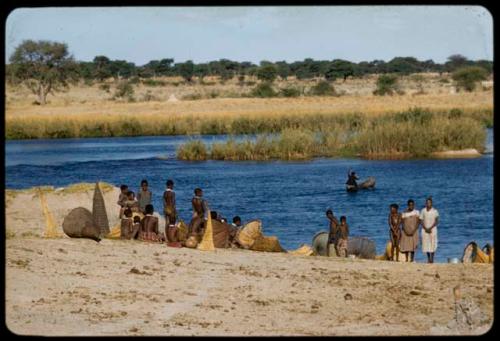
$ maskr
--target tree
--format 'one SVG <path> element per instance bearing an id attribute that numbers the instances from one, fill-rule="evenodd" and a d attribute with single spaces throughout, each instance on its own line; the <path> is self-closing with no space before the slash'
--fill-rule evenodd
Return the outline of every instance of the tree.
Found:
<path id="1" fill-rule="evenodd" d="M 98 79 L 101 82 L 108 78 L 112 76 L 112 74 L 110 68 L 110 59 L 105 56 L 100 55 L 102 56 L 96 56 L 93 61 L 94 65 L 94 78 Z"/>
<path id="2" fill-rule="evenodd" d="M 464 56 L 459 54 L 455 54 L 448 57 L 448 61 L 444 64 L 448 72 L 452 72 L 457 69 L 465 66 L 469 64 L 469 63 L 468 59 Z"/>
<path id="3" fill-rule="evenodd" d="M 457 88 L 462 88 L 470 92 L 474 90 L 476 85 L 476 82 L 484 80 L 487 78 L 487 71 L 481 67 L 475 66 L 468 67 L 464 67 L 456 70 L 452 75 L 452 79 L 456 81 L 457 85 Z"/>
<path id="4" fill-rule="evenodd" d="M 344 81 L 346 81 L 347 77 L 354 75 L 354 70 L 353 63 L 349 62 L 349 61 L 337 59 L 329 63 L 323 75 L 327 81 L 333 81 L 338 78 L 343 78 Z"/>
<path id="5" fill-rule="evenodd" d="M 194 75 L 195 75 L 199 78 L 200 82 L 203 82 L 203 78 L 209 75 L 210 73 L 210 69 L 208 64 L 204 63 L 200 64 L 196 64 L 194 67 Z"/>
<path id="6" fill-rule="evenodd" d="M 178 67 L 180 75 L 188 82 L 191 82 L 194 75 L 194 66 L 193 61 L 189 60 L 184 63 L 179 63 L 175 65 L 178 66 Z"/>
<path id="7" fill-rule="evenodd" d="M 289 65 L 285 62 L 287 61 L 279 61 L 281 62 L 276 62 L 277 72 L 280 78 L 286 81 L 291 72 Z"/>
<path id="8" fill-rule="evenodd" d="M 262 81 L 272 83 L 276 78 L 278 74 L 278 71 L 276 67 L 272 64 L 265 64 L 265 65 L 258 68 L 257 71 L 257 78 Z"/>
<path id="9" fill-rule="evenodd" d="M 10 58 L 15 78 L 28 87 L 34 94 L 38 96 L 38 103 L 42 105 L 46 104 L 46 98 L 49 93 L 53 93 L 67 87 L 69 81 L 77 81 L 78 77 L 78 71 L 77 66 L 69 52 L 66 44 L 42 40 L 38 41 L 30 40 L 25 40 L 17 47 Z"/>

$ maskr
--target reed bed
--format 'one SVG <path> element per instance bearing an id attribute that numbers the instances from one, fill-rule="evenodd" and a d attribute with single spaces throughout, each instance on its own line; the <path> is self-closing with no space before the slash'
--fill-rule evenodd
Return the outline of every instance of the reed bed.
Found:
<path id="1" fill-rule="evenodd" d="M 285 128 L 277 134 L 260 134 L 256 138 L 239 141 L 232 137 L 225 141 L 206 145 L 200 140 L 194 139 L 180 146 L 177 152 L 177 157 L 182 160 L 229 160 L 234 161 L 257 160 L 303 160 L 319 157 L 333 157 L 360 156 L 365 158 L 380 159 L 427 157 L 433 152 L 474 148 L 482 153 L 486 137 L 485 126 L 488 119 L 487 115 L 481 114 L 467 115 L 460 111 L 454 110 L 447 113 L 438 113 L 418 108 L 406 111 L 378 117 L 369 118 L 355 115 L 339 117 L 332 121 L 318 119 L 314 124 L 307 122 L 303 125 L 288 120 Z"/>
<path id="2" fill-rule="evenodd" d="M 197 114 L 176 115 L 154 114 L 134 115 L 126 114 L 92 115 L 88 114 L 76 115 L 7 115 L 5 121 L 5 139 L 75 138 L 102 137 L 155 136 L 168 135 L 227 134 L 249 134 L 278 133 L 288 129 L 301 129 L 314 131 L 333 130 L 339 127 L 350 130 L 364 125 L 379 117 L 389 117 L 393 112 L 368 113 L 360 111 L 342 113 L 310 113 L 303 115 L 294 111 L 283 113 L 263 113 L 246 115 L 228 114 L 215 114 L 211 115 Z M 428 108 L 427 110 L 435 115 L 444 117 L 453 116 L 457 119 L 469 118 L 481 122 L 487 126 L 493 126 L 493 110 L 489 108 L 463 109 L 454 108 L 450 110 Z"/>

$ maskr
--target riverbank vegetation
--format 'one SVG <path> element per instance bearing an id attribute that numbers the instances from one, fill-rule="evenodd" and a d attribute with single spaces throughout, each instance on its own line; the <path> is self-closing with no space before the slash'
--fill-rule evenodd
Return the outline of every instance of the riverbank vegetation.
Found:
<path id="1" fill-rule="evenodd" d="M 287 129 L 301 129 L 315 131 L 346 129 L 368 124 L 373 118 L 386 116 L 395 111 L 375 111 L 378 107 L 376 102 L 372 102 L 371 111 L 354 111 L 346 110 L 342 113 L 343 106 L 334 110 L 327 105 L 331 102 L 321 103 L 315 114 L 307 111 L 316 109 L 314 104 L 296 102 L 296 107 L 290 103 L 286 104 L 269 102 L 270 103 L 253 103 L 255 112 L 245 113 L 186 114 L 168 115 L 160 111 L 156 113 L 133 114 L 135 103 L 125 104 L 132 113 L 102 115 L 88 114 L 76 114 L 72 115 L 56 114 L 18 115 L 7 115 L 5 129 L 5 139 L 73 138 L 147 136 L 180 135 L 201 135 L 278 133 Z M 454 108 L 449 110 L 438 107 L 425 109 L 437 117 L 453 115 L 461 119 L 470 118 L 488 127 L 493 126 L 493 110 L 488 108 L 476 109 L 462 109 Z M 232 106 L 224 102 L 226 108 Z M 405 112 L 404 109 L 396 112 Z M 349 109 L 349 104 L 344 106 Z M 300 110 L 301 105 L 304 109 Z"/>
<path id="2" fill-rule="evenodd" d="M 358 115 L 337 116 L 335 120 L 329 121 L 317 117 L 314 123 L 297 128 L 292 124 L 275 134 L 260 134 L 255 138 L 240 140 L 230 137 L 225 142 L 217 142 L 208 146 L 198 139 L 192 139 L 178 148 L 177 157 L 182 160 L 229 160 L 233 161 L 254 160 L 303 160 L 318 157 L 337 157 L 360 156 L 366 158 L 379 159 L 427 157 L 433 152 L 471 148 L 483 151 L 486 137 L 484 126 L 488 116 L 483 114 L 465 115 L 461 110 L 452 110 L 447 113 L 435 113 L 418 107 L 407 111 L 376 117 L 365 117 Z"/>

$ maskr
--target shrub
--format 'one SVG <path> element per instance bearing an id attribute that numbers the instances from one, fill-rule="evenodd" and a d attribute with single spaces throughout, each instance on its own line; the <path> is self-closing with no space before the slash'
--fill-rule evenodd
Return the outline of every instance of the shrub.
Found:
<path id="1" fill-rule="evenodd" d="M 143 96 L 142 100 L 145 101 L 156 101 L 159 99 L 155 96 L 154 96 L 150 90 L 147 90 L 145 94 Z"/>
<path id="2" fill-rule="evenodd" d="M 166 84 L 166 82 L 159 80 L 150 79 L 146 79 L 141 82 L 146 86 L 154 87 L 159 86 L 165 86 Z"/>
<path id="3" fill-rule="evenodd" d="M 138 76 L 134 76 L 130 78 L 129 81 L 130 84 L 139 84 L 140 80 Z"/>
<path id="4" fill-rule="evenodd" d="M 254 97 L 268 98 L 277 96 L 277 94 L 272 87 L 270 83 L 265 82 L 256 86 L 251 92 L 251 96 Z"/>
<path id="5" fill-rule="evenodd" d="M 452 78 L 456 83 L 458 89 L 462 88 L 467 91 L 470 92 L 474 90 L 477 82 L 479 81 L 486 80 L 488 72 L 484 68 L 475 66 L 471 66 L 469 67 L 464 67 L 457 70 L 452 74 Z"/>
<path id="6" fill-rule="evenodd" d="M 207 149 L 205 145 L 202 140 L 196 139 L 198 140 L 191 140 L 184 144 L 179 146 L 177 150 L 177 157 L 181 160 L 186 160 L 199 161 L 207 159 Z"/>
<path id="7" fill-rule="evenodd" d="M 183 96 L 182 95 L 182 100 L 198 100 L 202 98 L 201 94 L 197 93 L 193 93 L 191 94 L 187 94 Z"/>
<path id="8" fill-rule="evenodd" d="M 108 84 L 101 84 L 100 86 L 99 84 L 99 89 L 105 91 L 107 93 L 111 92 L 110 91 L 110 85 Z"/>
<path id="9" fill-rule="evenodd" d="M 391 74 L 385 74 L 378 77 L 376 85 L 377 87 L 373 94 L 382 96 L 387 94 L 391 95 L 399 91 L 398 80 L 398 79 L 397 75 Z"/>
<path id="10" fill-rule="evenodd" d="M 315 85 L 311 88 L 309 93 L 312 95 L 317 96 L 332 96 L 336 95 L 336 93 L 334 87 L 327 81 L 320 81 L 319 83 Z"/>
<path id="11" fill-rule="evenodd" d="M 267 64 L 269 65 L 265 65 L 258 68 L 257 71 L 256 75 L 258 79 L 263 81 L 272 83 L 277 77 L 278 76 L 278 72 L 277 67 L 271 64 Z"/>
<path id="12" fill-rule="evenodd" d="M 125 98 L 129 101 L 134 101 L 134 97 L 133 97 L 135 92 L 131 84 L 127 81 L 124 80 L 117 83 L 115 91 L 113 98 L 116 99 L 125 99 Z"/>
<path id="13" fill-rule="evenodd" d="M 280 94 L 284 97 L 298 97 L 301 95 L 301 91 L 298 89 L 294 87 L 288 87 L 286 88 L 280 89 Z"/>

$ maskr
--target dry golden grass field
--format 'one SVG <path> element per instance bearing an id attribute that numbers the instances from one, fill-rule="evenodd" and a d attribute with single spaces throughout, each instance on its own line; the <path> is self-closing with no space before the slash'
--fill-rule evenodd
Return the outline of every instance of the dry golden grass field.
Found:
<path id="1" fill-rule="evenodd" d="M 109 93 L 100 89 L 98 83 L 91 86 L 82 85 L 70 87 L 67 91 L 49 95 L 47 106 L 32 105 L 36 98 L 25 88 L 7 86 L 6 97 L 6 112 L 7 118 L 14 116 L 53 115 L 98 115 L 119 114 L 136 115 L 141 118 L 145 115 L 223 115 L 269 115 L 323 113 L 328 114 L 349 113 L 378 114 L 406 110 L 411 107 L 420 107 L 438 110 L 448 110 L 454 108 L 466 110 L 489 109 L 493 107 L 493 90 L 483 90 L 479 85 L 477 90 L 471 93 L 455 92 L 452 82 L 447 75 L 425 74 L 423 82 L 414 81 L 414 76 L 403 77 L 399 84 L 405 95 L 375 96 L 371 93 L 376 87 L 376 77 L 372 76 L 359 79 L 338 80 L 333 83 L 336 91 L 341 96 L 333 97 L 262 98 L 241 98 L 243 94 L 248 93 L 254 85 L 240 86 L 235 79 L 221 84 L 210 79 L 205 79 L 206 85 L 195 84 L 190 86 L 177 79 L 163 79 L 166 85 L 152 87 L 141 84 L 134 86 L 135 103 L 111 100 L 115 87 L 111 81 Z M 310 88 L 316 81 L 298 81 L 292 80 L 275 82 L 275 89 L 287 87 Z M 190 100 L 186 99 L 194 96 L 202 99 Z M 217 94 L 217 98 L 210 98 L 212 93 Z M 177 100 L 168 100 L 174 95 Z M 421 86 L 425 93 L 419 92 Z"/>

